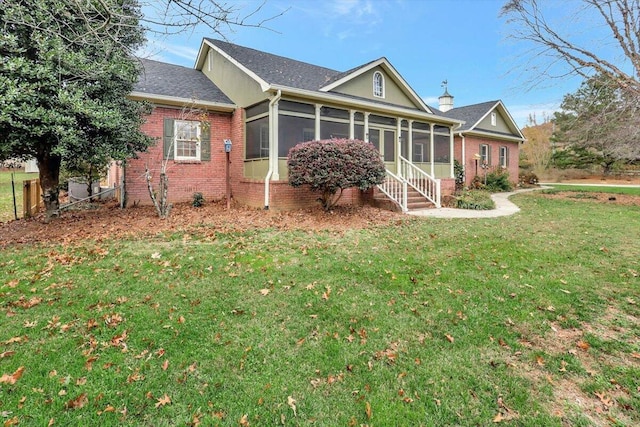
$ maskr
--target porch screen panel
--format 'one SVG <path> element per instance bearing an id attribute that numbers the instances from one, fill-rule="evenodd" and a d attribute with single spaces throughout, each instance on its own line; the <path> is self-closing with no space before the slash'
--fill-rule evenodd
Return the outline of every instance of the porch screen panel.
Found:
<path id="1" fill-rule="evenodd" d="M 405 158 L 406 160 L 408 157 L 408 146 L 409 148 L 408 131 L 406 130 L 402 130 L 401 135 L 401 156 Z"/>
<path id="2" fill-rule="evenodd" d="M 313 140 L 315 123 L 314 119 L 286 115 L 280 114 L 278 122 L 279 130 L 278 146 L 279 144 L 278 155 L 280 157 L 287 157 L 290 149 L 299 143 Z"/>
<path id="3" fill-rule="evenodd" d="M 349 123 L 344 123 L 336 122 L 321 120 L 320 133 L 321 139 L 342 138 L 349 138 Z"/>
<path id="4" fill-rule="evenodd" d="M 354 124 L 354 137 L 355 139 L 364 141 L 364 127 L 365 126 L 356 124 L 355 126 Z"/>
<path id="5" fill-rule="evenodd" d="M 435 162 L 440 163 L 450 163 L 450 137 L 442 135 L 434 135 L 434 158 Z"/>
<path id="6" fill-rule="evenodd" d="M 386 130 L 384 132 L 384 161 L 391 162 L 395 161 L 395 145 L 396 147 L 395 133 L 394 131 Z"/>
<path id="7" fill-rule="evenodd" d="M 267 113 L 269 110 L 269 103 L 270 102 L 266 101 L 259 104 L 246 108 L 245 113 L 245 117 L 249 118 L 263 114 Z"/>
<path id="8" fill-rule="evenodd" d="M 370 129 L 369 132 L 369 141 L 380 153 L 380 130 L 376 129 Z"/>
<path id="9" fill-rule="evenodd" d="M 412 131 L 413 149 L 413 157 L 412 161 L 418 163 L 424 163 L 430 161 L 430 137 L 429 133 Z"/>
<path id="10" fill-rule="evenodd" d="M 246 123 L 246 159 L 251 159 L 268 157 L 269 137 L 269 123 L 268 116 L 260 119 L 252 121 Z"/>

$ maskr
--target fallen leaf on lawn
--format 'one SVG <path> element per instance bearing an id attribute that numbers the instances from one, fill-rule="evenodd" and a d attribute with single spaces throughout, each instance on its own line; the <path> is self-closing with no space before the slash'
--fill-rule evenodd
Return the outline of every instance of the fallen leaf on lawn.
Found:
<path id="1" fill-rule="evenodd" d="M 178 323 L 182 324 L 185 323 L 185 319 L 184 316 L 179 316 L 178 321 Z"/>
<path id="2" fill-rule="evenodd" d="M 446 339 L 451 343 L 455 342 L 454 341 L 454 337 L 449 334 L 445 334 Z"/>
<path id="3" fill-rule="evenodd" d="M 579 341 L 576 346 L 585 351 L 589 349 L 590 347 L 589 343 L 584 341 Z"/>
<path id="4" fill-rule="evenodd" d="M 293 410 L 294 416 L 295 417 L 297 417 L 297 411 L 296 404 L 295 406 L 296 401 L 292 396 L 288 396 L 287 401 L 288 406 Z"/>
<path id="5" fill-rule="evenodd" d="M 602 404 L 608 407 L 609 407 L 613 406 L 613 402 L 610 398 L 605 395 L 605 393 L 594 392 L 594 393 L 599 399 Z"/>
<path id="6" fill-rule="evenodd" d="M 14 355 L 15 353 L 15 351 L 6 351 L 1 353 L 0 354 L 0 359 L 9 357 Z"/>
<path id="7" fill-rule="evenodd" d="M 366 402 L 365 405 L 365 412 L 367 419 L 371 419 L 372 415 L 372 411 L 371 407 L 370 402 Z"/>
<path id="8" fill-rule="evenodd" d="M 560 372 L 565 372 L 567 371 L 566 367 L 567 363 L 563 360 L 561 362 L 561 367 L 559 369 Z"/>
<path id="9" fill-rule="evenodd" d="M 628 297 L 630 298 L 626 298 L 626 300 L 629 304 L 634 305 L 636 304 L 636 301 L 632 298 Z"/>
<path id="10" fill-rule="evenodd" d="M 161 258 L 161 254 L 157 252 L 156 252 L 152 254 L 151 253 L 151 258 L 153 259 L 157 259 Z"/>
<path id="11" fill-rule="evenodd" d="M 16 383 L 22 376 L 25 370 L 24 366 L 20 366 L 13 374 L 3 374 L 0 378 L 0 384 L 8 384 L 12 385 Z"/>
<path id="12" fill-rule="evenodd" d="M 240 425 L 243 427 L 247 427 L 250 425 L 248 421 L 248 414 L 244 414 L 239 421 Z"/>
<path id="13" fill-rule="evenodd" d="M 67 409 L 79 409 L 86 405 L 88 402 L 87 394 L 86 393 L 82 393 L 74 399 L 69 400 L 65 405 L 66 410 Z"/>
<path id="14" fill-rule="evenodd" d="M 324 288 L 326 289 L 324 293 L 322 295 L 323 300 L 328 300 L 331 293 L 331 287 L 327 286 Z"/>
<path id="15" fill-rule="evenodd" d="M 158 398 L 156 403 L 155 406 L 157 408 L 161 406 L 164 406 L 172 403 L 170 397 L 165 393 L 163 397 Z"/>
<path id="16" fill-rule="evenodd" d="M 78 385 L 78 386 L 86 384 L 87 380 L 87 378 L 85 377 L 81 377 L 76 380 L 76 385 Z"/>
<path id="17" fill-rule="evenodd" d="M 169 360 L 167 359 L 166 358 L 162 365 L 162 370 L 165 371 L 168 369 L 169 364 Z"/>
<path id="18" fill-rule="evenodd" d="M 636 352 L 632 352 L 634 353 L 631 353 L 631 357 L 636 359 L 640 359 L 640 353 Z"/>
<path id="19" fill-rule="evenodd" d="M 267 288 L 262 288 L 264 289 L 260 289 L 259 293 L 264 296 L 268 295 L 270 292 L 271 291 Z"/>
<path id="20" fill-rule="evenodd" d="M 55 422 L 54 418 L 51 418 L 48 423 L 48 427 L 49 427 L 53 426 Z"/>
<path id="21" fill-rule="evenodd" d="M 4 422 L 4 427 L 10 427 L 15 426 L 19 424 L 19 420 L 17 416 L 14 417 Z"/>
<path id="22" fill-rule="evenodd" d="M 536 356 L 536 361 L 539 366 L 543 366 L 545 365 L 544 358 L 541 356 Z"/>
<path id="23" fill-rule="evenodd" d="M 493 419 L 493 423 L 499 423 L 503 421 L 503 417 L 501 413 L 498 413 Z"/>

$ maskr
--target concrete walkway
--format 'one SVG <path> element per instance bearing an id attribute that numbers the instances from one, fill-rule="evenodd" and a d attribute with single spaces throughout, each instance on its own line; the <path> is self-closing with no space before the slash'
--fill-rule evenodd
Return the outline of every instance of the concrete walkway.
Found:
<path id="1" fill-rule="evenodd" d="M 496 208 L 492 210 L 475 210 L 448 208 L 436 208 L 411 211 L 407 212 L 410 215 L 440 218 L 491 218 L 512 215 L 520 211 L 520 208 L 510 201 L 509 197 L 515 194 L 537 190 L 541 189 L 546 187 L 540 187 L 536 188 L 518 190 L 513 192 L 497 193 L 490 195 L 496 204 Z"/>

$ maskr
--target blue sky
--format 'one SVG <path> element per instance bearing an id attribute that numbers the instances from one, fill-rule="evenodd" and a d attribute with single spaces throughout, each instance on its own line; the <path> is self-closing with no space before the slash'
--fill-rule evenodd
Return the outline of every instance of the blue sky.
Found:
<path id="1" fill-rule="evenodd" d="M 385 56 L 411 86 L 429 105 L 437 106 L 437 97 L 443 93 L 442 80 L 448 80 L 448 90 L 454 97 L 454 106 L 461 106 L 501 99 L 521 127 L 526 124 L 529 114 L 535 113 L 540 123 L 543 114 L 550 115 L 558 108 L 564 94 L 575 91 L 581 81 L 575 78 L 550 81 L 548 85 L 529 88 L 525 60 L 520 54 L 524 48 L 507 38 L 509 28 L 498 14 L 505 0 L 267 0 L 251 22 L 285 13 L 265 24 L 265 28 L 238 27 L 224 32 L 226 39 L 233 43 L 337 70 L 343 71 Z M 217 37 L 209 28 L 199 27 L 192 32 L 151 40 L 147 49 L 154 59 L 192 67 L 203 36 Z M 240 0 L 228 2 L 240 9 L 240 15 L 246 15 L 260 6 L 263 1 Z M 549 18 L 561 20 L 565 18 L 559 14 Z"/>

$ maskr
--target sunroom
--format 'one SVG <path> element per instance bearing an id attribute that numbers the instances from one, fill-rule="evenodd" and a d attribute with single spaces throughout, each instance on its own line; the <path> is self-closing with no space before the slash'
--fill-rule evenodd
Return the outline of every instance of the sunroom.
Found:
<path id="1" fill-rule="evenodd" d="M 245 109 L 245 144 L 244 177 L 250 179 L 287 180 L 286 160 L 289 150 L 299 143 L 312 140 L 339 138 L 359 139 L 370 142 L 378 149 L 388 171 L 399 176 L 403 177 L 403 164 L 408 163 L 435 179 L 444 178 L 453 178 L 454 131 L 460 122 L 417 111 L 392 111 L 391 105 L 388 109 L 366 109 L 335 104 L 311 102 L 300 99 L 275 96 L 271 99 Z"/>

